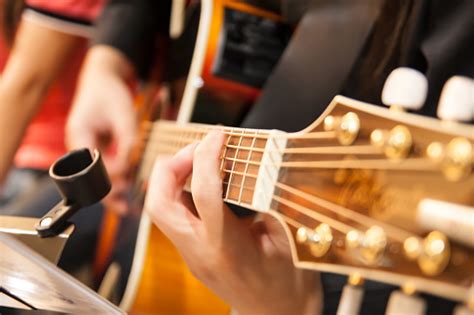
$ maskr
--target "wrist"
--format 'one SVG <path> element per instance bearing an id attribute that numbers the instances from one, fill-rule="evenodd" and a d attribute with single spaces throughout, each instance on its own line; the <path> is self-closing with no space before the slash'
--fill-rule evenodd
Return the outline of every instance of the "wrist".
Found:
<path id="1" fill-rule="evenodd" d="M 87 56 L 87 60 L 86 64 L 90 67 L 92 73 L 99 71 L 102 75 L 106 75 L 114 77 L 118 77 L 125 81 L 130 80 L 134 75 L 134 69 L 132 64 L 126 56 L 119 50 L 113 47 L 105 45 L 99 45 L 92 47 Z"/>

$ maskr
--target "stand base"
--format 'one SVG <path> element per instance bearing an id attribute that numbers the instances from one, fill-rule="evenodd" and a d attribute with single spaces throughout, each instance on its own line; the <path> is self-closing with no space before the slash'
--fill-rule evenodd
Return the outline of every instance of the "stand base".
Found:
<path id="1" fill-rule="evenodd" d="M 56 265 L 68 239 L 74 230 L 74 226 L 68 227 L 65 231 L 54 237 L 44 238 L 39 237 L 38 233 L 35 228 L 35 224 L 39 221 L 37 218 L 18 217 L 10 216 L 0 216 L 0 233 L 5 233 L 14 237 Z"/>

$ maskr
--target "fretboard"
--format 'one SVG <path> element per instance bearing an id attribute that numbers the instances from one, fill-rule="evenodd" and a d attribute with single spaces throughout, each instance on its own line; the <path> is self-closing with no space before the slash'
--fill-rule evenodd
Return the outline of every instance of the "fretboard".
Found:
<path id="1" fill-rule="evenodd" d="M 225 127 L 212 125 L 196 124 L 179 125 L 170 121 L 160 121 L 150 124 L 150 129 L 145 148 L 139 176 L 141 180 L 147 180 L 157 157 L 173 155 L 181 149 L 194 142 L 199 141 L 211 130 L 221 130 L 228 136 L 223 149 L 220 167 L 223 177 L 223 197 L 225 201 L 240 205 L 247 206 L 251 205 L 254 198 L 254 194 L 261 165 L 270 131 L 264 130 Z"/>

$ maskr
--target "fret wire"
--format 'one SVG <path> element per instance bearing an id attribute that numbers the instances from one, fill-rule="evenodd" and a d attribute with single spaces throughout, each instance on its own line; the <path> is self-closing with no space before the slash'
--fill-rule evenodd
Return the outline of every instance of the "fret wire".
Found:
<path id="1" fill-rule="evenodd" d="M 234 187 L 240 187 L 238 188 L 242 187 L 245 190 L 253 191 L 256 188 L 254 187 L 241 185 L 233 183 L 227 182 L 223 182 L 224 185 L 230 185 Z"/>
<path id="2" fill-rule="evenodd" d="M 252 140 L 251 147 L 251 148 L 248 153 L 247 159 L 247 163 L 245 165 L 244 174 L 243 176 L 241 188 L 240 188 L 238 200 L 239 204 L 240 204 L 243 192 L 243 188 L 245 184 L 245 182 L 247 178 L 246 176 L 248 172 L 249 164 L 251 158 L 252 152 L 253 154 L 252 149 L 255 146 L 256 138 L 255 136 Z M 256 136 L 258 134 L 258 129 L 255 133 Z"/>
<path id="3" fill-rule="evenodd" d="M 230 187 L 232 186 L 228 185 L 226 190 L 226 194 L 225 195 L 227 199 L 229 197 Z M 238 156 L 238 150 L 235 150 L 234 157 L 235 158 L 239 157 Z M 234 171 L 235 163 L 235 161 L 232 161 L 232 168 L 231 166 L 232 171 Z M 233 173 L 230 173 L 229 178 L 229 182 L 232 182 L 232 177 Z M 229 144 L 231 139 L 231 136 L 229 136 L 227 140 L 227 144 Z M 240 137 L 239 140 L 238 144 L 240 145 L 242 141 L 243 137 Z M 224 157 L 224 161 L 226 159 L 225 155 Z"/>
<path id="4" fill-rule="evenodd" d="M 227 153 L 228 149 L 228 146 L 226 145 L 224 145 L 222 152 L 220 159 L 221 159 L 220 169 L 222 173 L 225 168 L 225 161 L 226 163 L 225 157 Z M 230 140 L 230 135 L 227 139 L 227 144 Z"/>

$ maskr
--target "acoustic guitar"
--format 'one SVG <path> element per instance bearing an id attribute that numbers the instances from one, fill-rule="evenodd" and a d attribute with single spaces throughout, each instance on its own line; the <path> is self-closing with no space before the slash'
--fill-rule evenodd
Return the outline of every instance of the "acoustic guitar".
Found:
<path id="1" fill-rule="evenodd" d="M 366 278 L 400 286 L 411 292 L 425 292 L 464 303 L 472 302 L 472 289 L 474 278 L 473 200 L 474 192 L 473 157 L 474 127 L 460 124 L 445 124 L 438 120 L 378 107 L 337 95 L 322 116 L 311 125 L 298 133 L 287 133 L 276 130 L 258 130 L 160 121 L 149 123 L 149 134 L 144 155 L 142 176 L 150 174 L 152 165 L 157 156 L 169 156 L 188 144 L 200 140 L 210 129 L 221 129 L 227 136 L 221 166 L 224 177 L 224 201 L 256 211 L 267 213 L 278 219 L 284 227 L 290 241 L 292 256 L 296 267 L 349 275 L 354 279 Z M 165 251 L 155 243 L 164 236 L 150 222 L 147 216 L 143 214 L 137 246 L 143 249 L 134 265 L 136 274 L 132 273 L 129 284 L 138 290 L 131 311 L 139 313 L 161 313 L 159 302 L 163 297 L 156 294 L 169 276 L 158 256 Z M 194 314 L 215 314 L 227 311 L 225 307 L 205 309 L 205 305 Z M 185 304 L 177 304 L 172 312 L 189 314 Z M 169 284 L 168 290 L 173 291 L 187 281 Z M 186 295 L 179 301 L 186 304 Z"/>
<path id="2" fill-rule="evenodd" d="M 202 0 L 200 4 L 200 17 L 193 55 L 182 98 L 177 121 L 182 123 L 192 120 L 194 108 L 213 103 L 226 109 L 227 117 L 218 117 L 219 122 L 233 123 L 237 113 L 254 102 L 260 93 L 260 89 L 282 53 L 291 34 L 291 28 L 282 22 L 282 18 L 275 12 L 243 1 L 227 0 Z M 114 252 L 119 251 L 132 253 L 119 263 L 114 264 L 107 271 L 102 292 L 107 296 L 116 288 L 120 277 L 127 279 L 127 286 L 120 303 L 122 309 L 139 314 L 227 314 L 231 309 L 217 298 L 205 287 L 193 277 L 172 245 L 157 229 L 150 230 L 149 222 L 140 217 L 144 191 L 142 188 L 147 179 L 146 171 L 150 168 L 151 160 L 144 158 L 147 148 L 146 143 L 139 143 L 129 162 L 136 170 L 136 186 L 130 201 L 131 214 L 124 218 L 120 218 L 112 212 L 106 212 L 102 227 L 95 265 L 96 274 L 102 274 Z M 149 134 L 149 121 L 153 116 L 149 105 L 153 100 L 156 87 L 148 86 L 146 93 L 140 94 L 138 99 L 140 114 L 145 122 L 142 126 L 139 138 L 146 139 Z M 148 251 L 146 244 L 149 239 L 154 243 L 153 252 Z M 182 8 L 182 1 L 178 0 L 173 3 Z"/>
<path id="3" fill-rule="evenodd" d="M 472 173 L 474 130 L 472 126 L 457 124 L 445 124 L 437 120 L 382 108 L 340 96 L 336 97 L 325 112 L 310 126 L 300 132 L 290 134 L 274 130 L 256 130 L 184 123 L 189 120 L 197 93 L 205 84 L 202 79 L 206 46 L 196 46 L 196 57 L 193 61 L 178 122 L 162 121 L 144 124 L 143 152 L 137 182 L 146 183 L 156 157 L 171 155 L 186 145 L 200 139 L 211 129 L 219 128 L 228 135 L 220 171 L 224 173 L 224 201 L 255 211 L 269 213 L 281 222 L 289 238 L 293 259 L 296 267 L 349 275 L 351 285 L 358 286 L 364 278 L 401 286 L 407 296 L 425 292 L 467 304 L 472 303 L 474 252 L 472 213 L 474 189 L 474 177 Z M 230 309 L 192 276 L 177 253 L 159 230 L 153 227 L 147 215 L 141 215 L 132 265 L 121 308 L 135 314 L 228 314 Z M 202 2 L 201 14 L 211 14 L 215 4 L 224 2 Z M 209 26 L 200 26 L 200 30 L 208 30 L 199 34 L 208 34 Z"/>

